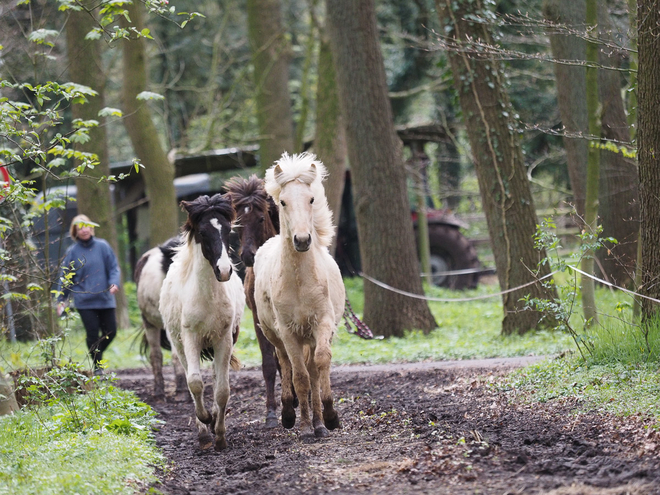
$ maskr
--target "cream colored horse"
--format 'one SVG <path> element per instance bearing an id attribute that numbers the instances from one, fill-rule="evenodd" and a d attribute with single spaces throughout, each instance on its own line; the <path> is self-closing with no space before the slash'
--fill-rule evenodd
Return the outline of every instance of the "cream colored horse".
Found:
<path id="1" fill-rule="evenodd" d="M 324 165 L 312 154 L 290 155 L 285 153 L 266 173 L 266 189 L 279 207 L 280 234 L 267 241 L 258 251 L 254 263 L 256 303 L 263 333 L 276 348 L 282 372 L 282 425 L 286 428 L 293 428 L 296 419 L 292 383 L 300 403 L 300 429 L 303 436 L 326 437 L 329 430 L 339 427 L 339 418 L 334 408 L 330 381 L 331 341 L 344 310 L 345 290 L 338 266 L 328 251 L 334 232 L 331 212 L 328 207 L 322 181 L 326 173 Z M 309 399 L 311 391 L 312 421 L 309 416 Z"/>

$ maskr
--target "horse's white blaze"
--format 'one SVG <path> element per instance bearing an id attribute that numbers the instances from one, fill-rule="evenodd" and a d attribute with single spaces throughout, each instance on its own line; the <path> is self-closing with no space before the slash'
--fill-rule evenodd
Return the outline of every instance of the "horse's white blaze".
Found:
<path id="1" fill-rule="evenodd" d="M 232 269 L 232 264 L 228 254 L 228 251 L 223 244 L 223 246 L 221 258 L 217 261 L 216 265 L 221 275 L 222 281 L 227 281 L 231 275 Z M 217 229 L 222 239 L 222 226 L 217 219 L 213 218 L 210 222 L 213 227 Z"/>

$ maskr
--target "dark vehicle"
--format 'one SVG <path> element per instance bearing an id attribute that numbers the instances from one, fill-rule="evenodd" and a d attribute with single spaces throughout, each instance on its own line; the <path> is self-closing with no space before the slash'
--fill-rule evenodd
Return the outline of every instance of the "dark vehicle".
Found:
<path id="1" fill-rule="evenodd" d="M 475 288 L 477 287 L 481 271 L 481 266 L 475 248 L 465 236 L 461 233 L 460 228 L 467 228 L 466 224 L 459 220 L 450 210 L 429 210 L 427 214 L 431 255 L 431 264 L 432 280 L 435 285 L 457 290 Z M 361 265 L 356 221 L 353 207 L 350 174 L 347 174 L 342 202 L 342 207 L 338 227 L 336 257 L 337 262 L 344 276 L 355 276 L 361 269 Z M 417 214 L 413 211 L 412 216 L 415 229 L 417 233 Z"/>

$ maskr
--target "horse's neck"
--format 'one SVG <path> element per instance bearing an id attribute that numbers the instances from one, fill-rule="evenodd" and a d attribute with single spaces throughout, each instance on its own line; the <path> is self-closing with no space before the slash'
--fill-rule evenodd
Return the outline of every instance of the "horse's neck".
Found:
<path id="1" fill-rule="evenodd" d="M 288 267 L 282 274 L 284 278 L 295 278 L 295 283 L 300 287 L 315 279 L 314 275 L 320 266 L 319 259 L 321 247 L 312 245 L 309 251 L 303 253 L 296 251 L 291 238 L 284 235 L 280 239 L 282 244 L 281 253 L 283 267 Z"/>
<path id="2" fill-rule="evenodd" d="M 208 261 L 204 256 L 200 245 L 192 241 L 186 248 L 187 250 L 187 265 L 184 269 L 188 279 L 194 279 L 198 287 L 202 290 L 211 290 L 215 287 L 213 282 L 217 282 L 212 268 Z"/>

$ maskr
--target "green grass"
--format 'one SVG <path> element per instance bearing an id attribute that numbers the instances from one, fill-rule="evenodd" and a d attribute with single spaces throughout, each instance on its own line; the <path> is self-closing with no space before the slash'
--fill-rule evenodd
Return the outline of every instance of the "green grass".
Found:
<path id="1" fill-rule="evenodd" d="M 365 340 L 348 333 L 343 322 L 339 326 L 333 345 L 333 364 L 404 362 L 431 360 L 462 359 L 532 355 L 553 355 L 576 347 L 568 334 L 547 330 L 531 332 L 524 336 L 504 336 L 500 334 L 502 315 L 501 297 L 495 296 L 477 301 L 448 303 L 434 302 L 428 303 L 440 327 L 426 335 L 418 331 L 407 332 L 405 337 L 382 340 Z M 131 302 L 130 317 L 133 327 L 119 331 L 115 340 L 104 354 L 109 369 L 118 369 L 142 367 L 149 369 L 148 361 L 139 354 L 138 334 L 140 318 L 134 300 L 134 286 L 127 284 L 128 298 Z M 37 366 L 43 363 L 40 346 L 32 343 L 11 344 L 3 340 L 0 344 L 0 369 L 14 369 L 28 365 Z M 261 365 L 261 355 L 254 331 L 251 312 L 246 308 L 235 353 L 246 367 L 256 367 Z M 75 314 L 67 324 L 65 338 L 57 342 L 58 353 L 89 365 L 84 333 L 80 320 Z M 624 294 L 597 289 L 597 298 L 600 311 L 624 318 L 630 318 L 629 298 Z M 482 284 L 475 290 L 459 292 L 430 287 L 428 295 L 439 298 L 467 298 L 497 293 L 499 286 Z M 347 295 L 355 312 L 361 316 L 363 307 L 362 279 L 345 279 Z M 575 326 L 581 328 L 579 301 L 575 311 Z M 169 363 L 169 352 L 164 353 L 165 362 Z"/>
<path id="2" fill-rule="evenodd" d="M 642 414 L 655 418 L 657 427 L 660 428 L 660 377 L 658 362 L 627 364 L 622 362 L 603 364 L 593 364 L 572 356 L 563 359 L 549 360 L 515 371 L 507 377 L 502 386 L 504 390 L 515 391 L 518 401 L 523 397 L 530 401 L 546 402 L 552 400 L 567 398 L 577 399 L 580 405 L 578 410 L 585 411 L 592 410 L 608 412 L 618 415 L 626 415 Z"/>
<path id="3" fill-rule="evenodd" d="M 38 407 L 25 408 L 13 415 L 0 417 L 0 493 L 44 494 L 107 494 L 143 492 L 150 482 L 156 481 L 155 468 L 164 466 L 164 458 L 155 445 L 151 431 L 155 414 L 147 405 L 140 402 L 132 393 L 118 389 L 105 382 L 97 382 L 101 387 L 90 394 L 63 397 Z"/>

